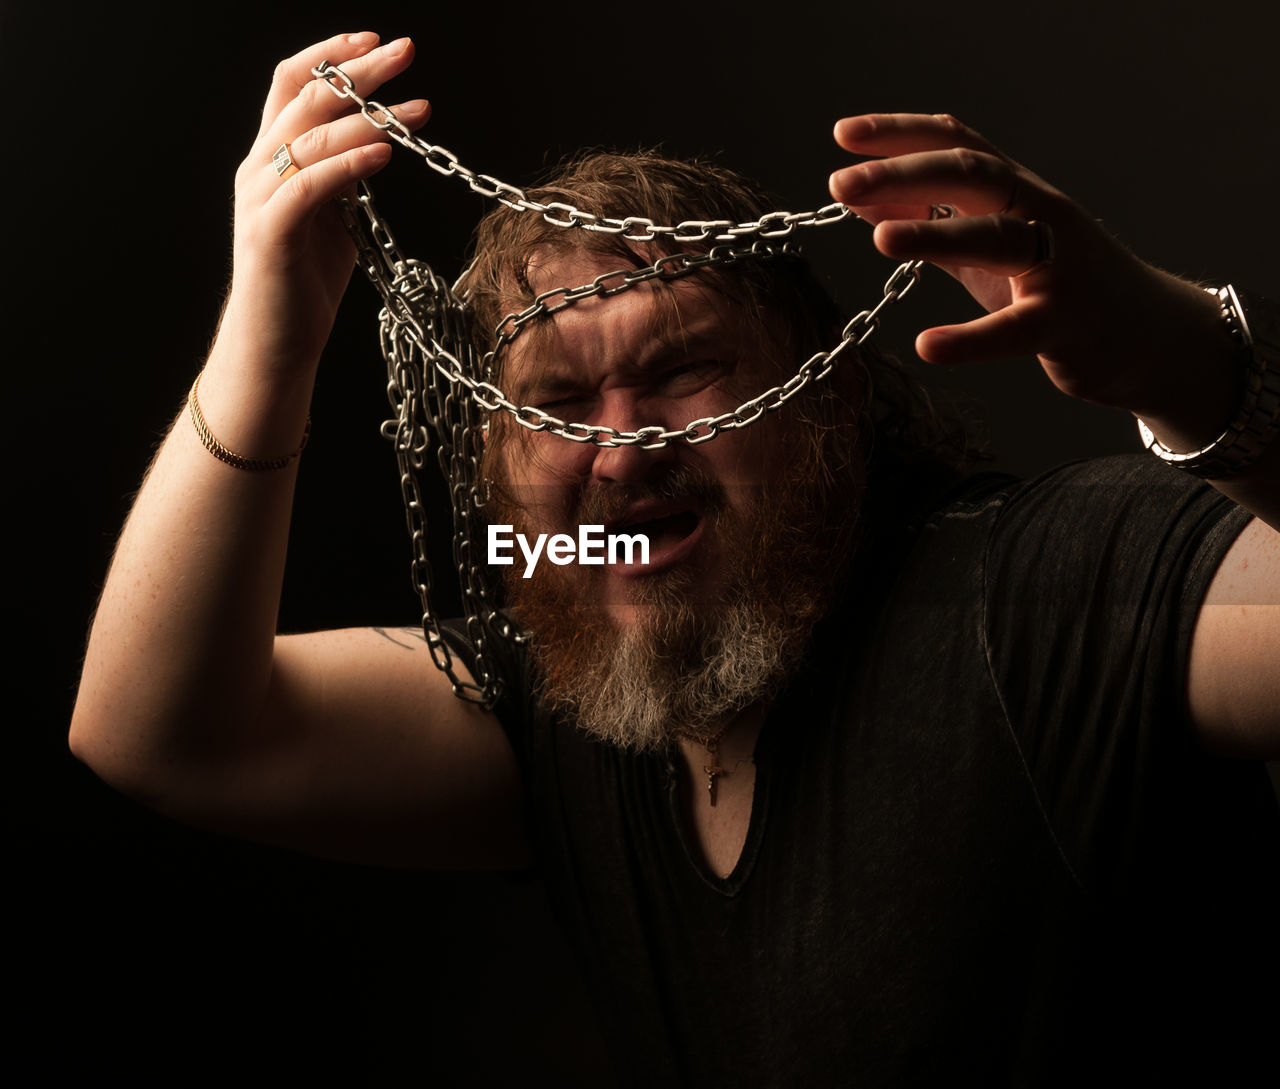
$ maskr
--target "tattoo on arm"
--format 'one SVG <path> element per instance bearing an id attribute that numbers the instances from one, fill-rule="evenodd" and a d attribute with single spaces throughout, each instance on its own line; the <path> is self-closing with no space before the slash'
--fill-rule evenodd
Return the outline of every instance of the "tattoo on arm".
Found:
<path id="1" fill-rule="evenodd" d="M 396 645 L 413 652 L 416 648 L 411 642 L 405 642 L 391 634 L 382 627 L 375 626 L 371 629 Z M 425 644 L 427 640 L 420 629 L 406 627 L 397 629 L 399 634 L 408 639 L 415 639 L 420 643 Z"/>

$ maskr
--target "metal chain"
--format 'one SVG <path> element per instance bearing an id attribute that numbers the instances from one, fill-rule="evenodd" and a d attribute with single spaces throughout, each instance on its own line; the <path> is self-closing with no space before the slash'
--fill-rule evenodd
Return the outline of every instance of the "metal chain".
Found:
<path id="1" fill-rule="evenodd" d="M 790 234 L 798 226 L 817 226 L 840 221 L 853 213 L 841 203 L 804 213 L 771 212 L 755 221 L 734 225 L 729 220 L 685 221 L 674 227 L 660 226 L 643 217 L 611 219 L 586 213 L 562 203 L 543 204 L 528 200 L 521 189 L 463 166 L 452 152 L 416 137 L 385 105 L 357 94 L 352 79 L 327 60 L 311 70 L 337 97 L 354 102 L 369 123 L 421 157 L 438 173 L 463 179 L 475 192 L 495 198 L 514 210 L 540 213 L 548 223 L 565 228 L 606 231 L 636 242 L 665 237 L 677 242 L 713 239 L 737 241 L 755 234 L 759 240 L 747 247 L 717 246 L 703 254 L 670 253 L 646 268 L 618 270 L 598 276 L 591 284 L 545 291 L 524 311 L 504 317 L 495 330 L 496 345 L 483 359 L 484 380 L 469 377 L 454 355 L 437 342 L 429 345 L 436 364 L 450 381 L 466 387 L 478 405 L 488 411 L 505 410 L 523 427 L 571 441 L 605 447 L 636 445 L 643 449 L 660 449 L 675 440 L 698 444 L 749 424 L 778 409 L 810 383 L 825 379 L 849 344 L 863 344 L 878 328 L 880 312 L 906 295 L 918 280 L 923 260 L 903 262 L 886 281 L 878 305 L 854 316 L 842 331 L 840 342 L 829 351 L 814 353 L 787 383 L 775 387 L 720 416 L 698 418 L 673 431 L 654 424 L 631 431 L 562 420 L 533 406 L 517 405 L 487 379 L 497 355 L 532 321 L 594 296 L 610 296 L 655 278 L 671 279 L 708 266 L 731 264 L 745 257 L 772 257 L 783 251 L 765 241 Z M 391 236 L 382 222 L 371 221 L 375 238 Z M 937 205 L 930 212 L 935 217 L 951 216 L 951 210 Z M 644 223 L 648 234 L 626 233 L 630 225 Z M 363 202 L 367 211 L 373 207 L 371 200 Z"/>
<path id="2" fill-rule="evenodd" d="M 497 610 L 482 558 L 474 556 L 471 542 L 484 539 L 479 519 L 484 503 L 479 487 L 479 434 L 477 411 L 470 397 L 459 397 L 453 384 L 440 382 L 438 369 L 425 361 L 422 346 L 440 340 L 466 346 L 469 342 L 461 323 L 462 311 L 449 287 L 426 265 L 403 256 L 386 224 L 378 216 L 366 185 L 356 198 L 364 213 L 362 218 L 348 198 L 338 200 L 344 219 L 357 248 L 357 259 L 385 303 L 379 317 L 381 348 L 387 367 L 387 395 L 395 416 L 382 425 L 382 434 L 393 441 L 412 552 L 411 581 L 422 605 L 421 627 L 435 666 L 447 675 L 455 696 L 491 708 L 501 695 L 502 684 L 489 643 L 493 634 L 519 644 L 524 639 Z M 454 524 L 453 556 L 463 599 L 467 637 L 475 651 L 474 682 L 462 679 L 431 603 L 432 573 L 427 549 L 428 523 L 420 480 L 434 432 L 438 464 L 449 485 Z"/>
<path id="3" fill-rule="evenodd" d="M 589 298 L 606 298 L 653 280 L 669 280 L 748 259 L 769 260 L 797 252 L 792 241 L 777 242 L 798 228 L 837 222 L 852 214 L 840 203 L 807 213 L 770 212 L 755 221 L 735 224 L 727 220 L 686 221 L 668 228 L 643 217 L 603 218 L 559 202 L 530 201 L 521 189 L 464 167 L 453 153 L 417 138 L 382 104 L 358 96 L 348 75 L 326 61 L 312 70 L 337 97 L 352 100 L 370 123 L 422 157 L 435 172 L 463 179 L 472 189 L 517 211 L 537 213 L 554 226 L 615 234 L 628 241 L 717 242 L 706 253 L 667 253 L 648 266 L 611 271 L 577 287 L 560 287 L 540 294 L 523 311 L 506 315 L 494 330 L 495 346 L 478 361 L 468 332 L 465 299 L 423 263 L 405 257 L 363 182 L 355 200 L 338 200 L 360 264 L 385 304 L 379 315 L 381 348 L 387 367 L 387 393 L 394 415 L 381 429 L 394 444 L 412 549 L 411 577 L 422 606 L 422 629 L 435 665 L 448 676 L 456 696 L 492 708 L 503 689 L 491 646 L 492 637 L 520 644 L 526 640 L 498 610 L 487 565 L 474 544 L 482 539 L 486 491 L 480 480 L 482 412 L 504 411 L 529 430 L 602 447 L 661 448 L 676 440 L 696 445 L 751 424 L 786 404 L 806 387 L 827 377 L 849 345 L 862 345 L 877 329 L 884 310 L 908 294 L 918 281 L 923 261 L 904 262 L 887 279 L 878 303 L 849 320 L 834 348 L 811 355 L 791 378 L 721 415 L 696 419 L 675 431 L 652 425 L 629 431 L 562 420 L 533 406 L 515 404 L 491 381 L 499 354 L 534 323 Z M 453 518 L 453 558 L 461 589 L 468 638 L 475 651 L 474 683 L 461 678 L 431 602 L 432 580 L 427 545 L 427 516 L 419 479 L 434 433 L 438 464 L 449 487 Z M 934 216 L 951 215 L 950 209 L 934 208 Z"/>
<path id="4" fill-rule="evenodd" d="M 835 348 L 818 352 L 805 361 L 786 383 L 771 388 L 724 414 L 690 420 L 683 428 L 667 430 L 655 424 L 623 432 L 610 426 L 567 422 L 533 406 L 517 406 L 489 381 L 470 379 L 459 366 L 447 371 L 447 377 L 471 389 L 477 402 L 488 411 L 506 410 L 522 426 L 537 433 L 545 431 L 570 441 L 608 447 L 636 445 L 645 450 L 659 449 L 681 439 L 694 446 L 715 438 L 722 432 L 742 428 L 779 409 L 808 385 L 826 378 L 849 345 L 861 345 L 877 330 L 882 310 L 905 296 L 918 281 L 922 261 L 911 261 L 899 266 L 884 285 L 882 297 L 874 308 L 861 312 L 847 323 Z M 778 248 L 759 241 L 746 248 L 716 247 L 702 255 L 672 254 L 641 270 L 619 270 L 597 277 L 592 283 L 576 288 L 557 288 L 541 295 L 524 311 L 506 316 L 496 329 L 497 346 L 483 357 L 484 373 L 491 373 L 493 359 L 536 318 L 549 315 L 590 297 L 611 295 L 656 277 L 671 279 L 711 265 L 731 264 L 745 257 L 765 258 L 795 252 L 788 244 Z M 439 345 L 433 345 L 439 357 L 457 364 Z M 607 283 L 621 278 L 623 285 L 609 288 Z"/>
<path id="5" fill-rule="evenodd" d="M 736 242 L 748 237 L 781 238 L 791 234 L 798 227 L 820 226 L 841 221 L 853 214 L 847 206 L 834 202 L 814 211 L 798 212 L 774 211 L 754 221 L 734 224 L 731 220 L 684 221 L 674 226 L 658 225 L 646 217 L 634 216 L 619 218 L 598 216 L 561 202 L 544 203 L 530 200 L 522 190 L 489 175 L 479 174 L 462 164 L 452 151 L 421 139 L 403 124 L 387 106 L 358 94 L 349 75 L 326 60 L 312 69 L 313 75 L 322 80 L 333 94 L 356 104 L 367 121 L 401 145 L 419 155 L 431 169 L 443 175 L 462 179 L 476 194 L 495 199 L 513 210 L 539 213 L 551 225 L 617 235 L 626 240 L 640 242 L 666 238 L 675 243 L 714 242 Z"/>

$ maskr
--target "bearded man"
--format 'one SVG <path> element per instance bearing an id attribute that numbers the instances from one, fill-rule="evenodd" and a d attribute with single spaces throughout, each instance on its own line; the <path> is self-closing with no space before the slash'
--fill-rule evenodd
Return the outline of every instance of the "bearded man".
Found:
<path id="1" fill-rule="evenodd" d="M 1250 980 L 1253 941 L 1276 906 L 1276 806 L 1256 765 L 1206 754 L 1277 755 L 1277 486 L 1276 399 L 1266 307 L 1187 284 L 1141 263 L 1071 201 L 947 116 L 869 115 L 839 122 L 841 146 L 877 158 L 834 175 L 832 194 L 875 222 L 882 252 L 954 268 L 988 316 L 920 335 L 922 358 L 952 363 L 1027 351 L 1066 393 L 1132 410 L 1152 431 L 1154 452 L 1207 475 L 1210 485 L 1150 458 L 1068 467 L 1029 483 L 962 473 L 954 442 L 889 363 L 870 353 L 795 394 L 775 415 L 702 444 L 572 444 L 494 414 L 481 463 L 491 518 L 535 538 L 593 525 L 649 539 L 649 562 L 504 568 L 505 608 L 532 639 L 496 650 L 505 689 L 494 716 L 454 699 L 444 677 L 375 630 L 275 636 L 292 482 L 316 364 L 351 266 L 351 249 L 329 201 L 387 162 L 384 137 L 312 79 L 312 67 L 336 59 L 364 95 L 409 65 L 412 43 L 351 34 L 308 48 L 279 67 L 256 144 L 238 174 L 235 272 L 217 341 L 126 525 L 91 638 L 71 742 L 110 781 L 184 820 L 325 855 L 395 865 L 539 867 L 588 974 L 622 1082 L 792 1084 L 1046 1083 L 1145 1071 L 1170 1032 L 1185 1043 L 1176 1065 L 1245 1068 L 1275 1006 Z M 506 346 L 495 375 L 514 402 L 588 427 L 681 429 L 691 419 L 717 418 L 784 380 L 840 323 L 804 269 L 780 255 L 737 268 L 664 279 L 562 308 Z M 661 259 L 660 245 L 557 229 L 507 207 L 483 223 L 466 286 L 478 337 L 544 292 Z M 533 193 L 599 216 L 752 221 L 770 206 L 751 184 L 716 168 L 641 157 L 592 157 Z M 423 124 L 425 102 L 394 107 L 403 125 Z"/>
<path id="2" fill-rule="evenodd" d="M 845 563 L 863 487 L 865 459 L 857 449 L 865 372 L 857 370 L 797 399 L 772 428 L 745 431 L 739 442 L 653 449 L 585 447 L 518 427 L 507 413 L 495 416 L 487 439 L 484 468 L 491 484 L 488 516 L 527 535 L 591 525 L 648 538 L 647 562 L 583 566 L 539 563 L 529 577 L 513 565 L 504 584 L 512 615 L 532 632 L 544 699 L 594 736 L 632 750 L 660 749 L 680 735 L 703 737 L 739 713 L 767 701 L 794 669 Z M 671 281 L 658 279 L 613 297 L 597 297 L 567 309 L 514 344 L 501 371 L 518 403 L 573 417 L 676 427 L 689 419 L 718 414 L 787 379 L 796 363 L 818 349 L 817 321 L 834 307 L 795 259 L 779 258 L 768 264 Z M 576 231 L 574 238 L 540 220 L 499 208 L 479 228 L 479 259 L 465 280 L 482 351 L 501 318 L 557 284 L 585 284 L 619 269 L 647 265 L 664 254 L 654 247 Z M 568 200 L 589 214 L 608 215 L 629 199 L 638 177 L 654 198 L 643 210 L 650 218 L 704 216 L 758 218 L 768 207 L 767 198 L 743 179 L 708 164 L 683 164 L 648 155 L 595 155 L 563 169 L 553 184 L 533 192 L 538 201 Z M 825 333 L 836 338 L 841 324 L 832 316 Z"/>

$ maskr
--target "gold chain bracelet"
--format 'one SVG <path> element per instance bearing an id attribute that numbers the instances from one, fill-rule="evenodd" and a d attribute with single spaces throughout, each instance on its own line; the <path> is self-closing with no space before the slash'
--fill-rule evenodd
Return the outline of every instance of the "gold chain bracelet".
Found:
<path id="1" fill-rule="evenodd" d="M 287 455 L 271 459 L 251 458 L 235 453 L 222 444 L 210 431 L 198 404 L 198 386 L 201 375 L 197 375 L 187 399 L 191 417 L 197 434 L 202 444 L 214 457 L 233 468 L 249 471 L 267 471 L 285 468 L 298 458 L 307 445 L 311 428 L 311 420 L 309 414 L 301 441 L 297 450 Z"/>

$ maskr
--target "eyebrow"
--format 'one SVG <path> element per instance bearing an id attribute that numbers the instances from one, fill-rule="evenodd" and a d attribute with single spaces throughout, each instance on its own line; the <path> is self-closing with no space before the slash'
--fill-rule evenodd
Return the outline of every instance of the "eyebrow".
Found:
<path id="1" fill-rule="evenodd" d="M 733 339 L 731 329 L 718 313 L 712 320 L 701 322 L 692 327 L 677 326 L 670 333 L 655 336 L 650 350 L 643 353 L 636 365 L 643 369 L 655 368 L 678 358 L 684 358 L 727 343 Z"/>
<path id="2" fill-rule="evenodd" d="M 550 371 L 541 376 L 517 387 L 514 392 L 518 394 L 514 399 L 519 403 L 532 404 L 538 402 L 556 400 L 581 389 L 583 384 L 565 372 Z"/>
<path id="3" fill-rule="evenodd" d="M 656 332 L 636 358 L 623 361 L 623 366 L 636 371 L 655 371 L 671 363 L 697 355 L 712 347 L 719 349 L 713 357 L 726 362 L 739 355 L 731 327 L 722 313 L 711 313 L 690 325 L 674 325 L 668 330 Z M 585 382 L 576 374 L 577 368 L 560 358 L 541 360 L 530 369 L 537 372 L 529 378 L 513 382 L 512 399 L 521 404 L 531 404 L 542 401 L 555 400 L 582 389 Z"/>

